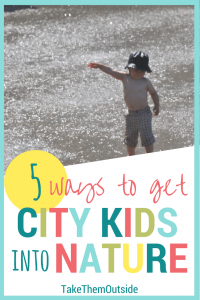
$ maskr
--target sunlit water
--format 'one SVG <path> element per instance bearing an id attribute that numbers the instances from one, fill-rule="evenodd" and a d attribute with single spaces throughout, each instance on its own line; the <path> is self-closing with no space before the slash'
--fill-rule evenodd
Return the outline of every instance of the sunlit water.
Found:
<path id="1" fill-rule="evenodd" d="M 123 143 L 125 128 L 125 120 L 124 115 L 127 110 L 123 97 L 122 83 L 98 70 L 86 68 L 89 62 L 99 62 L 110 66 L 119 71 L 123 71 L 130 53 L 139 50 L 146 52 L 150 58 L 150 66 L 153 72 L 148 76 L 159 94 L 161 111 L 158 117 L 153 117 L 153 131 L 156 139 L 155 151 L 160 151 L 191 146 L 194 142 L 193 126 L 194 122 L 194 13 L 192 6 L 87 6 L 62 6 L 50 7 L 42 6 L 37 9 L 26 9 L 4 14 L 5 22 L 5 169 L 14 157 L 25 151 L 36 149 L 44 150 L 53 154 L 60 159 L 63 164 L 67 165 L 126 156 L 126 147 Z M 140 142 L 136 150 L 137 154 L 146 153 Z M 153 103 L 149 96 L 149 104 L 153 109 Z"/>

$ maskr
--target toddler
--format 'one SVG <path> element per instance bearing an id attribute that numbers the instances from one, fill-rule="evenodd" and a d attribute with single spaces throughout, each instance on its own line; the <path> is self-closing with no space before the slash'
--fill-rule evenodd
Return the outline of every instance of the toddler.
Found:
<path id="1" fill-rule="evenodd" d="M 109 75 L 123 82 L 124 99 L 128 108 L 128 113 L 126 116 L 126 130 L 125 137 L 124 141 L 127 146 L 128 155 L 135 155 L 135 149 L 137 145 L 139 132 L 142 144 L 145 148 L 147 153 L 153 152 L 153 145 L 155 141 L 152 131 L 152 113 L 148 105 L 147 98 L 147 92 L 149 92 L 154 103 L 154 114 L 156 117 L 159 113 L 159 98 L 156 91 L 151 83 L 149 79 L 145 78 L 145 72 L 152 72 L 148 64 L 149 60 L 148 55 L 141 51 L 139 51 L 130 55 L 128 62 L 125 68 L 129 68 L 129 75 L 125 72 L 119 72 L 114 70 L 109 67 L 102 64 L 96 63 L 91 63 L 87 66 L 90 68 L 97 68 Z"/>

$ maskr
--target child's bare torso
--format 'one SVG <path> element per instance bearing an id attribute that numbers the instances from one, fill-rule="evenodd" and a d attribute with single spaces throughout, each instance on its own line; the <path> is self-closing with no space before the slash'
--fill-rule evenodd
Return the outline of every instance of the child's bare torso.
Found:
<path id="1" fill-rule="evenodd" d="M 146 71 L 136 70 L 130 67 L 129 70 L 130 74 L 129 75 L 124 72 L 115 71 L 108 66 L 98 63 L 91 63 L 87 64 L 89 68 L 98 68 L 105 73 L 123 82 L 124 90 L 124 99 L 129 110 L 135 111 L 140 110 L 148 106 L 147 99 L 147 91 L 148 91 L 155 105 L 153 111 L 156 113 L 153 115 L 158 115 L 159 111 L 159 98 L 156 91 L 151 83 L 149 79 L 144 77 Z"/>
<path id="2" fill-rule="evenodd" d="M 125 74 L 123 79 L 123 83 L 124 99 L 129 110 L 136 111 L 144 108 L 148 106 L 147 97 L 147 93 L 149 89 L 148 85 L 149 81 L 148 79 L 143 77 L 143 78 L 137 80 L 133 79 L 130 75 Z"/>

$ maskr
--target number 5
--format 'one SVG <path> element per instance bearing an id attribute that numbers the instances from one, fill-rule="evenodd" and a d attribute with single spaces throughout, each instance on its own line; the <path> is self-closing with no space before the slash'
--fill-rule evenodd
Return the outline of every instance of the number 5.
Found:
<path id="1" fill-rule="evenodd" d="M 33 167 L 38 165 L 36 164 L 31 164 L 31 177 L 32 179 L 36 179 L 38 184 L 38 196 L 39 197 L 32 199 L 36 201 L 40 198 L 41 194 L 41 186 L 39 178 L 34 176 L 34 172 Z"/>

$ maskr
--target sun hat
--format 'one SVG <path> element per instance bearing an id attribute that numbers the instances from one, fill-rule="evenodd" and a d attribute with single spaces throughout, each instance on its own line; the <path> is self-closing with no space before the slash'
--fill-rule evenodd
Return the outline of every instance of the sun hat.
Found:
<path id="1" fill-rule="evenodd" d="M 129 56 L 128 63 L 125 68 L 133 68 L 138 70 L 145 71 L 149 73 L 153 72 L 152 71 L 149 67 L 148 65 L 149 61 L 149 59 L 148 55 L 141 51 L 138 51 L 133 54 L 133 53 Z"/>

